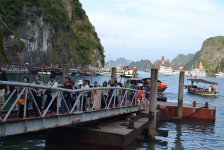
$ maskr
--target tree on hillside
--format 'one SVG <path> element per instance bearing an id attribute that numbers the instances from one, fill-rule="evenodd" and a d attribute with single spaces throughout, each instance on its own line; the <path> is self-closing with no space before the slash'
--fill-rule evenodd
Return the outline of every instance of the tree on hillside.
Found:
<path id="1" fill-rule="evenodd" d="M 5 13 L 4 9 L 2 8 L 0 8 L 0 57 L 2 61 L 3 59 L 3 62 L 7 63 L 8 61 L 8 60 L 5 49 L 4 48 L 4 41 L 3 40 L 5 27 L 6 28 L 8 29 L 8 27 L 2 19 L 1 15 L 3 14 L 1 13 Z"/>
<path id="2" fill-rule="evenodd" d="M 7 14 L 5 10 L 1 7 L 0 8 L 0 57 L 2 61 L 1 63 L 5 63 L 7 64 L 11 63 L 9 61 L 9 57 L 8 59 L 7 53 L 5 49 L 4 42 L 4 37 L 5 35 L 11 33 L 9 34 L 14 35 L 16 40 L 13 46 L 14 46 L 15 49 L 19 49 L 20 52 L 22 48 L 23 50 L 24 44 L 20 39 L 19 36 L 14 30 L 10 29 L 6 23 L 4 21 L 2 16 L 4 15 L 7 16 Z"/>

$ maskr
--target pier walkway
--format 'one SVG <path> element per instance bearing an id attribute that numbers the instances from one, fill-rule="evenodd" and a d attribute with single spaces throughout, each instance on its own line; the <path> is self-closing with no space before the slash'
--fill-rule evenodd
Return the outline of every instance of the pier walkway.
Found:
<path id="1" fill-rule="evenodd" d="M 107 87 L 91 88 L 83 90 L 79 89 L 74 90 L 70 90 L 58 87 L 57 88 L 53 88 L 46 86 L 37 85 L 33 84 L 16 82 L 0 81 L 0 85 L 8 85 L 14 87 L 14 90 L 7 97 L 4 103 L 0 105 L 0 137 L 25 133 L 65 126 L 96 120 L 104 118 L 126 114 L 140 111 L 140 108 L 137 104 L 136 99 L 136 95 L 138 92 L 138 90 L 131 89 L 118 87 Z M 40 110 L 38 107 L 38 101 L 36 97 L 33 92 L 33 89 L 39 89 L 41 92 L 43 102 Z M 51 91 L 52 95 L 50 100 L 47 104 L 46 99 L 47 95 L 43 94 L 47 89 Z M 69 94 L 72 96 L 71 104 L 65 96 Z M 108 93 L 108 97 L 105 99 L 103 95 L 105 92 Z M 23 96 L 23 105 L 18 104 L 21 99 Z M 52 105 L 55 105 L 55 111 L 51 111 Z M 91 93 L 95 98 L 91 100 Z M 22 116 L 19 117 L 18 113 L 22 113 Z M 100 107 L 95 107 L 99 104 L 100 102 Z M 64 106 L 64 111 L 61 111 L 63 106 Z M 33 111 L 35 106 L 35 114 Z"/>

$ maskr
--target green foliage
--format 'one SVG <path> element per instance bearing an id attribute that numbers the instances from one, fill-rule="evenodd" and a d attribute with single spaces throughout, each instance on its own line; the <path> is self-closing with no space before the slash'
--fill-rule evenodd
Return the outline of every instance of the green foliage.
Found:
<path id="1" fill-rule="evenodd" d="M 191 70 L 193 65 L 195 65 L 198 60 L 198 58 L 200 55 L 200 51 L 196 53 L 191 60 L 192 61 L 187 61 L 189 62 L 185 64 L 184 67 L 186 69 Z"/>
<path id="2" fill-rule="evenodd" d="M 93 45 L 94 47 L 94 43 L 93 39 L 92 41 L 90 37 L 84 34 L 79 34 L 79 37 L 77 43 L 77 48 L 80 50 L 90 50 L 92 47 Z"/>
<path id="3" fill-rule="evenodd" d="M 93 30 L 91 24 L 89 23 L 83 22 L 85 23 L 82 23 L 77 26 L 78 28 L 78 32 L 91 32 Z"/>
<path id="4" fill-rule="evenodd" d="M 4 48 L 3 39 L 3 31 L 1 27 L 0 30 L 0 56 L 1 60 L 4 60 L 2 61 L 8 63 L 9 61 Z"/>
<path id="5" fill-rule="evenodd" d="M 43 9 L 43 17 L 44 21 L 45 21 L 49 23 L 53 24 L 56 29 L 63 28 L 65 28 L 67 26 L 68 22 L 68 18 L 67 13 L 65 7 L 63 3 L 63 1 L 58 1 L 58 0 L 53 2 L 52 0 L 39 0 L 39 2 Z"/>
<path id="6" fill-rule="evenodd" d="M 83 20 L 85 17 L 85 12 L 82 8 L 82 7 L 81 3 L 77 0 L 72 0 L 72 8 L 73 6 L 72 13 L 72 20 Z"/>

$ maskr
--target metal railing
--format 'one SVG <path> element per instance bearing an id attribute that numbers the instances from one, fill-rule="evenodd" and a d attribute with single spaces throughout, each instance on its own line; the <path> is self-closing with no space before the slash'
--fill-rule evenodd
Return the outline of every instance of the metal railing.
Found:
<path id="1" fill-rule="evenodd" d="M 108 110 L 114 108 L 122 108 L 130 106 L 136 106 L 138 105 L 136 97 L 139 91 L 138 90 L 120 87 L 104 87 L 84 89 L 77 89 L 71 90 L 63 88 L 57 87 L 52 87 L 27 83 L 14 82 L 4 81 L 0 81 L 0 85 L 5 85 L 14 86 L 15 88 L 10 94 L 1 107 L 0 114 L 0 122 L 4 122 L 9 121 L 15 119 L 26 119 L 38 117 L 39 118 L 43 118 L 48 117 L 54 115 L 58 116 L 66 114 L 77 114 L 86 112 L 104 110 Z M 33 91 L 33 89 L 38 89 L 41 98 L 37 100 L 37 97 Z M 35 107 L 36 115 L 34 116 L 29 114 L 28 112 L 33 112 Z M 44 94 L 46 90 L 50 90 L 52 94 L 48 95 Z M 24 105 L 18 104 L 21 99 L 22 96 Z M 38 100 L 41 100 L 41 107 L 37 105 L 39 104 Z M 18 111 L 21 115 L 22 112 L 22 116 L 18 117 Z"/>

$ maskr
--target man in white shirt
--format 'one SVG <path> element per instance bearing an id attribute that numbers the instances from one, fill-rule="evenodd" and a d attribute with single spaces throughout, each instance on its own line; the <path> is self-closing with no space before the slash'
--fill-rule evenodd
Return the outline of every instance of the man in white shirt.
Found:
<path id="1" fill-rule="evenodd" d="M 48 106 L 53 97 L 56 95 L 56 91 L 49 90 L 47 89 L 49 92 L 45 92 L 45 93 L 47 96 L 44 107 L 45 110 Z M 51 88 L 57 87 L 58 85 L 57 80 L 56 82 L 56 77 L 55 73 L 52 72 L 50 76 L 50 80 L 47 85 Z M 50 107 L 49 110 L 56 112 L 57 112 L 57 97 L 56 97 Z"/>
<path id="2" fill-rule="evenodd" d="M 87 92 L 84 92 L 83 97 L 83 102 L 79 103 L 83 106 L 80 107 L 82 107 L 82 111 L 86 111 L 86 104 L 89 91 L 85 91 Z M 90 88 L 89 85 L 88 85 L 86 80 L 83 80 L 83 85 L 82 83 L 81 89 L 89 89 Z"/>

